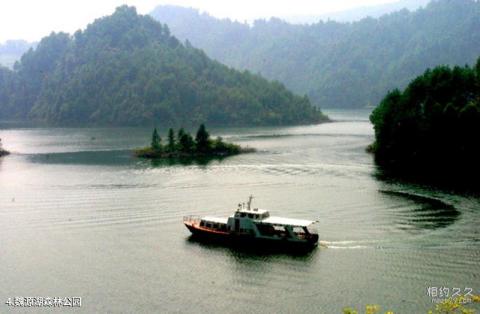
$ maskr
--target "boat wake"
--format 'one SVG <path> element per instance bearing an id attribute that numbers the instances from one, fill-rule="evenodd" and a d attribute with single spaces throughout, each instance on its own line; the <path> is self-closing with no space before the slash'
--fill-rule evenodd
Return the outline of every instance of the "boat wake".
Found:
<path id="1" fill-rule="evenodd" d="M 371 246 L 363 244 L 365 242 L 355 241 L 319 241 L 319 247 L 333 249 L 364 249 L 371 248 L 374 246 Z"/>

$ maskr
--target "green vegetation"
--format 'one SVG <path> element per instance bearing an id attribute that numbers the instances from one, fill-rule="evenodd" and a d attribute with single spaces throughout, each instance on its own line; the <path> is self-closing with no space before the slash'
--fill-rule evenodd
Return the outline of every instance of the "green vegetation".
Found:
<path id="1" fill-rule="evenodd" d="M 152 150 L 158 151 L 162 150 L 161 138 L 160 137 L 158 134 L 157 129 L 155 128 L 152 135 L 151 146 L 150 146 Z"/>
<path id="2" fill-rule="evenodd" d="M 422 75 L 413 80 L 403 92 L 396 90 L 390 92 L 373 112 L 370 118 L 375 130 L 375 142 L 372 147 L 376 161 L 383 168 L 397 173 L 408 174 L 426 174 L 430 177 L 451 179 L 456 177 L 459 181 L 476 178 L 480 175 L 480 143 L 478 137 L 480 133 L 480 58 L 475 68 L 465 67 L 453 67 L 441 66 L 427 71 Z"/>
<path id="3" fill-rule="evenodd" d="M 158 20 L 168 24 L 173 34 L 182 40 L 188 40 L 195 46 L 204 50 L 210 57 L 238 69 L 247 69 L 271 79 L 278 80 L 297 93 L 307 94 L 314 104 L 336 108 L 357 108 L 378 104 L 387 92 L 397 87 L 403 88 L 413 79 L 428 69 L 442 64 L 453 65 L 473 64 L 480 53 L 480 2 L 472 0 L 436 0 L 423 9 L 413 12 L 404 10 L 375 19 L 367 18 L 354 23 L 320 22 L 309 25 L 292 25 L 275 18 L 255 21 L 253 25 L 217 19 L 195 10 L 175 7 L 159 7 L 150 14 Z"/>
<path id="4" fill-rule="evenodd" d="M 182 125 L 197 125 L 201 122 L 217 125 L 272 125 L 317 123 L 326 120 L 319 110 L 312 106 L 308 98 L 295 95 L 278 82 L 270 82 L 257 75 L 246 72 L 239 72 L 210 59 L 201 51 L 188 44 L 184 45 L 171 35 L 168 27 L 155 21 L 150 17 L 137 14 L 135 8 L 124 6 L 118 8 L 113 15 L 98 19 L 83 31 L 77 31 L 73 36 L 63 33 L 54 33 L 42 39 L 36 48 L 25 53 L 12 71 L 0 67 L 0 116 L 4 119 L 30 119 L 63 125 L 84 124 L 107 125 L 153 125 L 157 124 Z"/>
<path id="5" fill-rule="evenodd" d="M 427 314 L 475 314 L 476 312 L 470 305 L 473 303 L 480 303 L 480 295 L 475 295 L 468 297 L 461 295 L 457 297 L 451 297 L 444 300 L 436 305 L 435 308 L 428 311 Z M 381 314 L 381 309 L 379 305 L 366 305 L 365 310 L 365 314 Z M 349 307 L 343 309 L 343 314 L 360 314 L 356 309 Z M 391 311 L 388 311 L 384 314 L 395 314 Z"/>
<path id="6" fill-rule="evenodd" d="M 135 151 L 135 155 L 142 158 L 157 159 L 195 158 L 201 158 L 224 157 L 244 153 L 253 152 L 254 150 L 250 148 L 243 148 L 238 145 L 224 142 L 222 138 L 218 137 L 214 140 L 210 139 L 210 136 L 203 123 L 201 124 L 196 134 L 195 141 L 191 135 L 182 128 L 178 132 L 177 140 L 175 140 L 174 129 L 169 129 L 168 135 L 168 142 L 165 146 L 161 144 L 161 139 L 155 127 L 153 132 L 150 147 L 139 149 Z"/>

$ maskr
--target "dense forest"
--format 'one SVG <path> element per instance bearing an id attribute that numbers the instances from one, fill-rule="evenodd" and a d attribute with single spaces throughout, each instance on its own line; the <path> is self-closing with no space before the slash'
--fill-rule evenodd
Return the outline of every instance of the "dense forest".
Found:
<path id="1" fill-rule="evenodd" d="M 267 125 L 316 123 L 327 119 L 312 105 L 307 97 L 295 95 L 278 82 L 271 82 L 247 71 L 239 72 L 210 59 L 202 51 L 191 46 L 188 42 L 184 44 L 171 35 L 167 26 L 159 23 L 149 16 L 138 15 L 133 7 L 123 6 L 118 8 L 113 15 L 96 20 L 83 31 L 77 31 L 73 36 L 63 33 L 54 33 L 42 39 L 35 49 L 30 49 L 15 66 L 13 71 L 0 67 L 0 117 L 4 119 L 30 119 L 61 124 L 138 125 L 151 124 L 186 125 L 205 123 L 212 125 L 226 124 L 231 125 Z"/>
<path id="2" fill-rule="evenodd" d="M 372 145 L 377 163 L 385 169 L 405 174 L 427 174 L 435 177 L 454 178 L 473 178 L 477 180 L 480 173 L 480 58 L 475 67 L 454 67 L 440 66 L 426 72 L 412 81 L 404 91 L 394 90 L 389 92 L 372 114 L 370 118 L 374 125 L 376 142 Z"/>
<path id="3" fill-rule="evenodd" d="M 301 94 L 307 94 L 313 103 L 325 107 L 343 108 L 375 106 L 389 90 L 398 87 L 404 88 L 408 82 L 427 69 L 440 65 L 473 64 L 480 53 L 480 2 L 472 0 L 434 0 L 429 5 L 414 12 L 403 10 L 377 18 L 366 18 L 354 23 L 320 22 L 310 25 L 293 25 L 276 18 L 255 21 L 253 25 L 217 19 L 196 10 L 176 7 L 159 7 L 151 13 L 153 17 L 169 25 L 173 34 L 183 41 L 187 39 L 194 45 L 202 49 L 210 56 L 224 63 L 239 69 L 247 69 L 271 79 L 279 80 L 294 91 Z"/>

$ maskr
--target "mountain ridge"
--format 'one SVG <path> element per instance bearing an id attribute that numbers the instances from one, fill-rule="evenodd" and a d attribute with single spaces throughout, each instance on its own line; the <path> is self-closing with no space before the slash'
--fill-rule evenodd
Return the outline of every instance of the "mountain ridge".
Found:
<path id="1" fill-rule="evenodd" d="M 295 95 L 286 89 L 281 83 L 268 81 L 247 71 L 239 72 L 210 59 L 200 50 L 187 43 L 183 44 L 171 35 L 168 27 L 155 21 L 151 17 L 137 14 L 135 8 L 122 5 L 112 15 L 95 20 L 83 31 L 78 31 L 72 35 L 64 33 L 54 33 L 42 39 L 36 48 L 25 53 L 13 71 L 0 67 L 0 114 L 5 118 L 28 119 L 57 124 L 142 125 L 149 124 L 162 124 L 170 126 L 206 123 L 213 125 L 256 125 L 305 124 L 325 121 L 326 117 L 309 103 L 308 98 Z"/>
<path id="2" fill-rule="evenodd" d="M 480 2 L 471 0 L 437 0 L 414 12 L 404 10 L 388 14 L 376 19 L 365 18 L 355 23 L 321 22 L 310 25 L 294 25 L 277 18 L 256 21 L 251 25 L 224 19 L 220 20 L 194 10 L 169 7 L 152 11 L 151 16 L 168 24 L 173 34 L 182 40 L 188 40 L 194 45 L 202 49 L 212 58 L 240 70 L 248 70 L 274 80 L 278 80 L 298 94 L 307 94 L 313 103 L 324 108 L 358 108 L 376 105 L 389 90 L 407 85 L 409 81 L 429 68 L 439 65 L 473 64 L 480 53 Z"/>
<path id="3" fill-rule="evenodd" d="M 401 0 L 397 1 L 380 4 L 365 6 L 355 7 L 351 9 L 336 11 L 318 15 L 296 15 L 279 17 L 292 24 L 309 24 L 316 23 L 320 21 L 326 21 L 330 20 L 338 22 L 355 22 L 367 17 L 378 18 L 384 15 L 405 9 L 410 11 L 414 11 L 428 4 L 431 0 Z"/>

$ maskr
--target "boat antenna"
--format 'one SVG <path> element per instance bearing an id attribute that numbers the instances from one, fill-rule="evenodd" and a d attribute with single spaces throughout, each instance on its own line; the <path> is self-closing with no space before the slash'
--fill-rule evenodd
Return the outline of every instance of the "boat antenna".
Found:
<path id="1" fill-rule="evenodd" d="M 251 210 L 251 205 L 253 197 L 253 195 L 250 195 L 249 197 L 248 206 L 248 210 Z"/>

